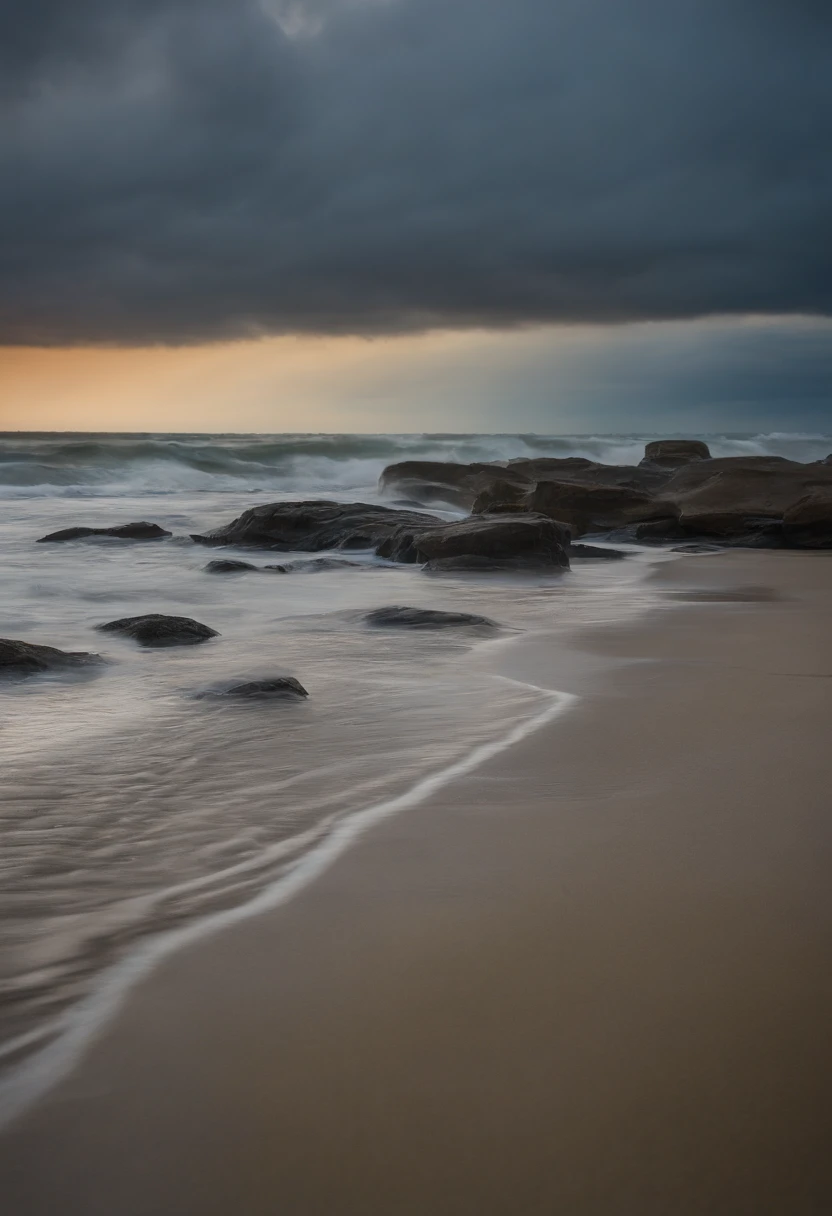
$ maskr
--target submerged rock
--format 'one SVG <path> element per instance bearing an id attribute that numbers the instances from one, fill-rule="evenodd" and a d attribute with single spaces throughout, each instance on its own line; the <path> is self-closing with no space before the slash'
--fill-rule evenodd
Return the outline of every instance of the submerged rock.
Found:
<path id="1" fill-rule="evenodd" d="M 216 697 L 227 697 L 243 699 L 302 699 L 308 697 L 308 692 L 296 678 L 288 676 L 280 676 L 242 682 L 211 690 L 207 690 L 196 695 L 201 698 Z"/>
<path id="2" fill-rule="evenodd" d="M 43 543 L 69 541 L 94 536 L 103 536 L 131 540 L 156 540 L 171 536 L 170 532 L 155 524 L 143 521 L 107 528 L 79 527 L 72 527 L 52 533 L 40 538 L 37 543 Z"/>
<path id="3" fill-rule="evenodd" d="M 367 624 L 376 627 L 411 628 L 416 629 L 438 629 L 452 627 L 498 628 L 496 622 L 484 617 L 472 614 L 399 606 L 388 606 L 371 611 L 364 618 Z"/>
<path id="4" fill-rule="evenodd" d="M 219 635 L 217 631 L 191 618 L 158 614 L 145 614 L 140 616 L 124 618 L 96 626 L 99 631 L 117 633 L 134 639 L 142 645 L 160 647 L 178 645 L 187 645 L 201 643 Z"/>
<path id="5" fill-rule="evenodd" d="M 0 675 L 7 674 L 27 675 L 56 669 L 99 664 L 104 662 L 98 654 L 84 652 L 65 652 L 50 646 L 9 639 L 0 639 Z"/>
<path id="6" fill-rule="evenodd" d="M 232 559 L 214 559 L 206 564 L 204 568 L 206 572 L 217 574 L 236 573 L 240 573 L 250 571 L 257 571 L 262 568 L 254 564 L 245 561 Z"/>

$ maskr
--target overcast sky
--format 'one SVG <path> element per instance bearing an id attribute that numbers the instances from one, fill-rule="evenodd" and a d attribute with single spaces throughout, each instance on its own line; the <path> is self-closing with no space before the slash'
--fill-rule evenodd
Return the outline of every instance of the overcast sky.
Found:
<path id="1" fill-rule="evenodd" d="M 476 427 L 493 414 L 485 363 L 525 414 L 555 426 L 566 406 L 593 427 L 630 429 L 642 414 L 743 416 L 784 426 L 832 426 L 831 355 L 832 265 L 832 5 L 826 0 L 72 0 L 6 0 L 0 54 L 0 341 L 5 346 L 132 346 L 131 367 L 152 344 L 195 346 L 263 336 L 360 335 L 389 340 L 383 361 L 391 430 L 414 408 L 412 351 L 422 351 L 423 377 L 451 395 Z M 332 407 L 357 408 L 339 387 L 345 344 L 327 343 Z M 0 405 L 14 426 L 25 382 L 12 376 Z M 286 346 L 271 343 L 275 386 Z M 259 408 L 269 409 L 269 376 L 264 372 Z M 469 340 L 448 346 L 447 333 L 469 332 Z"/>

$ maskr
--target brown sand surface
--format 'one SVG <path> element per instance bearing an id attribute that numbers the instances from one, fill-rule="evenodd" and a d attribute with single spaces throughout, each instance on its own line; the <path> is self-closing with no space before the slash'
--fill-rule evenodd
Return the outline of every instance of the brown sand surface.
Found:
<path id="1" fill-rule="evenodd" d="M 8 1216 L 672 1216 L 827 1216 L 832 1210 L 832 1151 L 829 1145 L 831 1012 L 829 827 L 832 810 L 832 554 L 740 553 L 685 559 L 657 571 L 669 607 L 636 626 L 587 632 L 566 652 L 519 644 L 511 661 L 582 695 L 574 711 L 426 802 L 376 828 L 293 902 L 173 955 L 139 986 L 76 1070 L 0 1139 L 0 1193 Z"/>

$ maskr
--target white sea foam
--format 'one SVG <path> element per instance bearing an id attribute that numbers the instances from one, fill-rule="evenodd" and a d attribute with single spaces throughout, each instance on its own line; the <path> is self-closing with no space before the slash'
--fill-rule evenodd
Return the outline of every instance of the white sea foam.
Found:
<path id="1" fill-rule="evenodd" d="M 647 441 L 663 436 L 651 434 L 581 435 L 462 434 L 336 435 L 35 435 L 0 433 L 0 497 L 114 497 L 139 494 L 166 494 L 172 491 L 227 493 L 270 491 L 304 497 L 326 486 L 329 494 L 373 495 L 382 467 L 399 460 L 504 461 L 516 458 L 542 456 L 579 456 L 607 463 L 638 463 Z M 826 458 L 832 448 L 832 435 L 774 432 L 755 434 L 704 434 L 695 436 L 708 442 L 714 455 L 777 455 L 803 461 Z"/>

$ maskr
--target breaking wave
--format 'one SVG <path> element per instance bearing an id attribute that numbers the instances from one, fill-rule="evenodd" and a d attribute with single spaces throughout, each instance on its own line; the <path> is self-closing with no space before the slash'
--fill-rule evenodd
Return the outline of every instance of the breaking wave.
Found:
<path id="1" fill-rule="evenodd" d="M 381 468 L 400 459 L 503 462 L 518 457 L 549 456 L 581 456 L 607 463 L 638 463 L 646 442 L 665 435 L 625 433 L 607 435 L 465 434 L 275 434 L 271 435 L 0 433 L 0 497 L 78 496 L 87 497 L 164 493 L 173 491 L 250 492 L 270 490 L 301 495 L 374 491 Z M 824 458 L 832 449 L 832 434 L 774 432 L 766 434 L 701 434 L 715 456 L 778 455 L 805 462 Z"/>

